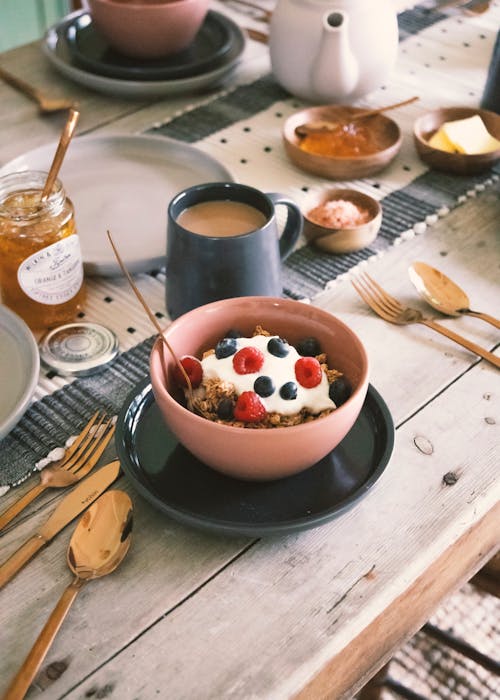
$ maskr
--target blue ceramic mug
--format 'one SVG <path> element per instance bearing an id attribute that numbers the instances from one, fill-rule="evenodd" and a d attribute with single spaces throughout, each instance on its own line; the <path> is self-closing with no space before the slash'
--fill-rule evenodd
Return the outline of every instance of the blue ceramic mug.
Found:
<path id="1" fill-rule="evenodd" d="M 291 252 L 301 233 L 303 220 L 299 207 L 286 196 L 278 193 L 264 193 L 250 186 L 229 182 L 216 182 L 192 186 L 177 194 L 169 204 L 168 214 L 166 269 L 166 302 L 169 315 L 173 319 L 198 306 L 225 298 L 245 296 L 282 296 L 281 263 Z M 280 235 L 275 208 L 278 204 L 287 207 L 287 217 Z"/>

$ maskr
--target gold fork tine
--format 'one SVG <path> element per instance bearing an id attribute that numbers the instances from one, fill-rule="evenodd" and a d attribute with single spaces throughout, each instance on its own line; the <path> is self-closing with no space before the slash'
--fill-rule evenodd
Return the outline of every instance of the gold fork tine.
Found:
<path id="1" fill-rule="evenodd" d="M 97 462 L 112 438 L 115 430 L 115 426 L 111 418 L 104 426 L 104 430 L 97 436 L 87 452 L 83 455 L 75 465 L 73 465 L 69 471 L 79 480 L 89 472 Z"/>
<path id="2" fill-rule="evenodd" d="M 356 291 L 371 309 L 385 320 L 390 321 L 392 320 L 392 316 L 389 315 L 386 311 L 379 303 L 375 297 L 363 286 L 363 281 L 359 279 L 356 281 L 351 281 L 352 284 Z"/>
<path id="3" fill-rule="evenodd" d="M 77 462 L 73 462 L 69 468 L 57 464 L 44 468 L 40 474 L 40 482 L 6 509 L 0 516 L 0 531 L 8 524 L 34 500 L 49 487 L 60 488 L 74 484 L 86 475 L 96 464 L 114 433 L 115 428 L 112 418 L 107 423 L 103 432 L 98 431 L 98 435 L 94 440 L 87 444 L 87 448 L 80 455 Z M 97 415 L 94 415 L 82 432 L 86 435 L 93 426 Z M 83 445 L 84 440 L 79 442 L 79 446 Z"/>
<path id="4" fill-rule="evenodd" d="M 441 325 L 432 319 L 425 318 L 419 309 L 404 306 L 391 296 L 370 277 L 365 273 L 361 273 L 356 280 L 351 280 L 353 287 L 370 308 L 384 320 L 397 325 L 406 325 L 417 323 L 424 325 L 432 329 L 493 364 L 496 368 L 500 368 L 500 357 L 464 337 Z"/>
<path id="5" fill-rule="evenodd" d="M 51 466 L 55 467 L 65 468 L 71 461 L 73 457 L 87 437 L 98 418 L 100 412 L 96 411 L 89 421 L 85 426 L 80 433 L 66 450 L 63 457 Z"/>
<path id="6" fill-rule="evenodd" d="M 68 450 L 63 460 L 59 465 L 54 465 L 72 472 L 72 468 L 82 455 L 86 453 L 89 444 L 96 440 L 99 435 L 100 429 L 106 417 L 104 413 L 99 419 L 97 411 L 82 432 Z"/>
<path id="7" fill-rule="evenodd" d="M 388 293 L 372 278 L 366 273 L 361 273 L 362 278 L 370 289 L 374 290 L 378 297 L 387 304 L 389 308 L 393 308 L 396 313 L 402 312 L 404 308 L 402 304 Z"/>

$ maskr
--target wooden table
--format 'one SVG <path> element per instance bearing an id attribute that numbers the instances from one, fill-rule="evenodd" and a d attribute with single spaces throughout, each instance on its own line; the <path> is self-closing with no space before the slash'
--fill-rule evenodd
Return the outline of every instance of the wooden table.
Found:
<path id="1" fill-rule="evenodd" d="M 136 494 L 125 476 L 116 483 L 133 497 L 135 512 L 133 546 L 118 572 L 84 588 L 57 637 L 37 681 L 46 698 L 191 699 L 350 698 L 428 618 L 444 596 L 470 578 L 498 550 L 500 526 L 500 472 L 498 465 L 500 391 L 498 370 L 421 325 L 402 328 L 386 324 L 364 306 L 347 279 L 339 280 L 314 299 L 314 303 L 338 315 L 358 332 L 371 358 L 371 381 L 387 402 L 397 427 L 394 453 L 387 469 L 368 495 L 348 512 L 324 526 L 292 535 L 258 539 L 226 537 L 202 532 L 169 520 Z M 404 242 L 370 263 L 370 273 L 396 296 L 426 310 L 409 285 L 406 268 L 413 260 L 423 260 L 445 270 L 467 290 L 475 308 L 499 316 L 498 282 L 500 199 L 498 184 L 460 206 L 422 235 Z M 68 527 L 0 592 L 0 693 L 19 666 L 70 578 L 64 555 L 73 527 Z M 58 77 L 40 57 L 38 45 L 28 45 L 4 54 L 1 63 L 43 87 L 77 96 L 81 105 L 80 133 L 133 133 L 207 95 L 139 104 L 98 95 Z M 57 138 L 64 116 L 39 117 L 32 103 L 0 83 L 1 163 L 24 151 Z M 50 494 L 19 524 L 0 538 L 0 560 L 4 560 L 44 521 L 61 494 Z M 499 345 L 499 331 L 479 320 L 465 317 L 442 322 L 490 350 Z M 245 71 L 267 69 L 266 48 L 252 45 L 241 72 L 232 80 L 245 81 Z M 1 501 L 6 506 L 27 488 L 10 490 Z M 442 478 L 452 471 L 457 481 L 449 486 Z"/>

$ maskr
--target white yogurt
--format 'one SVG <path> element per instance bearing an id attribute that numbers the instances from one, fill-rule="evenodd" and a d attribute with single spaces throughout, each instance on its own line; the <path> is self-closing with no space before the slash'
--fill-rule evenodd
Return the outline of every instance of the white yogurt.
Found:
<path id="1" fill-rule="evenodd" d="M 236 338 L 237 351 L 246 346 L 252 346 L 257 348 L 264 354 L 264 363 L 257 373 L 245 374 L 238 374 L 233 367 L 234 354 L 224 358 L 218 359 L 214 353 L 207 356 L 201 361 L 203 369 L 203 379 L 216 379 L 231 383 L 235 388 L 238 395 L 246 391 L 254 391 L 254 383 L 257 377 L 265 375 L 271 377 L 275 385 L 275 389 L 272 395 L 267 397 L 258 396 L 268 413 L 276 412 L 283 415 L 293 415 L 305 408 L 314 416 L 324 410 L 337 408 L 335 404 L 329 397 L 329 385 L 326 373 L 322 372 L 321 383 L 312 388 L 306 388 L 300 385 L 295 376 L 294 365 L 301 357 L 295 348 L 290 345 L 288 354 L 284 357 L 276 357 L 267 351 L 267 344 L 272 336 L 257 335 L 251 338 Z M 281 397 L 279 391 L 282 385 L 292 380 L 297 386 L 297 395 L 295 399 L 287 400 Z"/>

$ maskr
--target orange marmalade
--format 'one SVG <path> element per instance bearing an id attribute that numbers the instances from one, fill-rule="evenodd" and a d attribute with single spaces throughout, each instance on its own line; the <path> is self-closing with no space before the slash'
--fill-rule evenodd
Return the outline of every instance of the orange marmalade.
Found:
<path id="1" fill-rule="evenodd" d="M 26 321 L 32 329 L 48 329 L 72 320 L 81 308 L 85 294 L 82 259 L 79 240 L 76 232 L 73 207 L 60 182 L 56 181 L 52 191 L 45 201 L 40 200 L 47 173 L 29 171 L 3 176 L 0 180 L 0 288 L 2 301 Z"/>
<path id="2" fill-rule="evenodd" d="M 379 149 L 371 131 L 362 125 L 352 123 L 338 123 L 328 130 L 308 133 L 301 138 L 298 145 L 302 150 L 316 155 L 334 157 L 348 157 L 369 155 L 374 153 Z"/>

